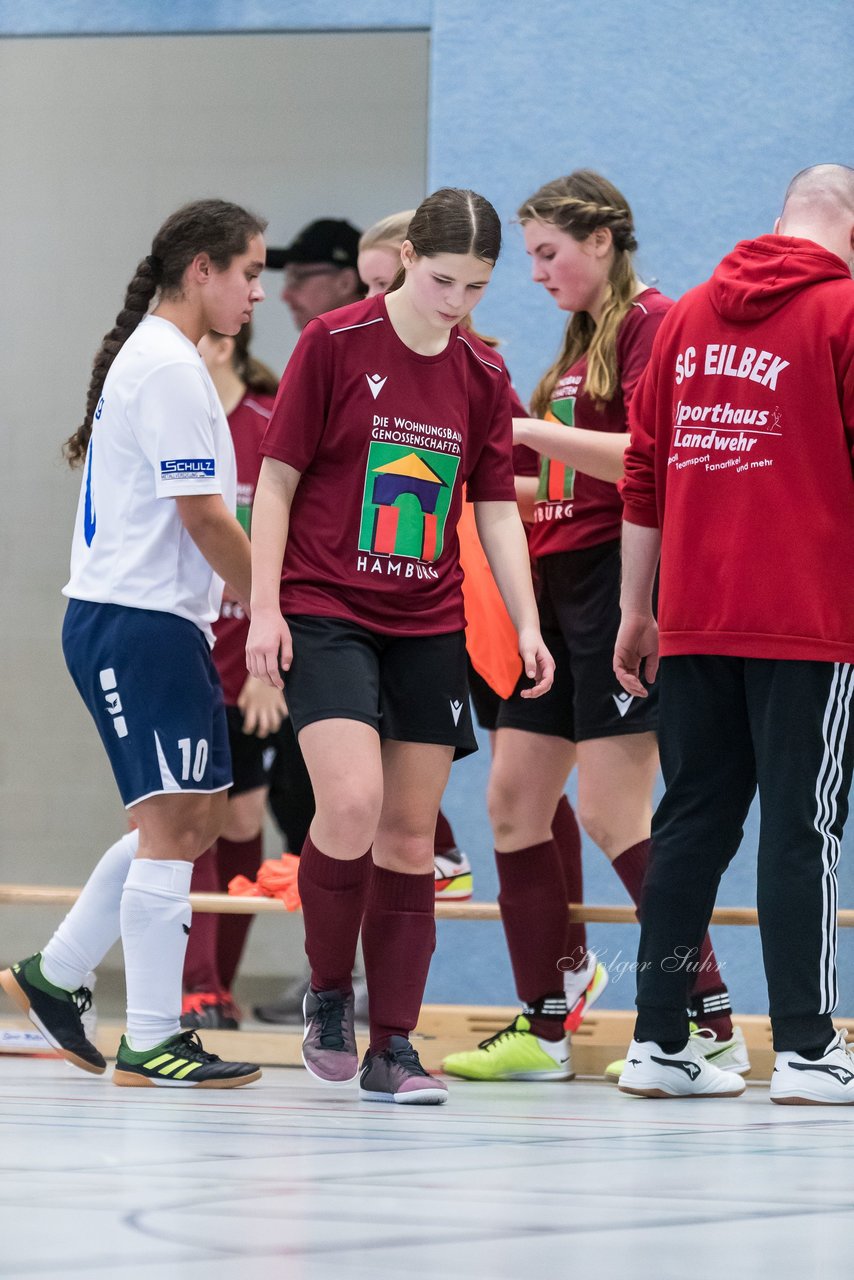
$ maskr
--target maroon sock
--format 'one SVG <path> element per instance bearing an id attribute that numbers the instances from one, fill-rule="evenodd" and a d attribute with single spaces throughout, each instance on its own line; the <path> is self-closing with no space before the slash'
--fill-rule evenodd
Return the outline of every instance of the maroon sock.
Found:
<path id="1" fill-rule="evenodd" d="M 211 913 L 195 912 L 192 917 L 185 957 L 183 975 L 183 989 L 188 992 L 207 992 L 219 995 L 222 989 L 217 962 L 218 915 Z M 206 851 L 194 862 L 191 883 L 191 892 L 219 892 L 216 853 L 216 844 Z"/>
<path id="2" fill-rule="evenodd" d="M 371 867 L 370 850 L 354 860 L 333 859 L 317 849 L 308 835 L 303 847 L 300 860 L 298 884 L 302 904 L 305 930 L 305 948 L 311 968 L 311 986 L 317 991 L 336 989 L 347 995 L 352 989 L 352 975 L 358 938 L 365 906 Z"/>
<path id="3" fill-rule="evenodd" d="M 698 962 L 698 970 L 691 994 L 691 1017 L 699 1026 L 710 1028 L 720 1040 L 729 1040 L 733 1034 L 728 992 L 723 982 L 708 932 L 702 942 Z M 640 904 L 645 874 L 652 841 L 646 839 L 627 849 L 614 860 L 612 865 L 628 891 L 637 908 Z"/>
<path id="4" fill-rule="evenodd" d="M 436 936 L 434 913 L 435 895 L 433 874 L 403 874 L 373 865 L 367 904 L 362 927 L 362 943 L 369 1000 L 370 1052 L 377 1053 L 386 1048 L 392 1034 L 408 1037 L 417 1024 Z"/>
<path id="5" fill-rule="evenodd" d="M 217 958 L 220 981 L 225 991 L 230 991 L 241 959 L 249 929 L 254 919 L 252 915 L 223 914 L 218 916 L 217 947 Z M 217 843 L 217 857 L 218 887 L 220 892 L 227 893 L 229 881 L 239 874 L 253 880 L 256 876 L 262 860 L 262 836 L 260 832 L 256 837 L 246 841 L 230 841 L 220 837 Z"/>
<path id="6" fill-rule="evenodd" d="M 648 865 L 651 841 L 647 838 L 626 849 L 613 860 L 612 866 L 624 885 L 633 903 L 638 908 L 640 904 L 646 870 Z"/>
<path id="7" fill-rule="evenodd" d="M 700 1027 L 708 1028 L 713 1031 L 719 1041 L 730 1040 L 733 1035 L 730 1001 L 728 991 L 723 982 L 710 937 L 707 933 L 701 945 L 698 961 L 698 969 L 692 989 L 690 999 L 691 1005 L 690 1012 L 691 1018 Z"/>
<path id="8" fill-rule="evenodd" d="M 566 1010 L 562 978 L 562 965 L 568 954 L 567 944 L 569 928 L 565 882 L 556 843 L 552 840 L 509 853 L 495 853 L 500 889 L 498 900 L 518 995 L 528 1008 L 535 1010 L 529 1017 L 536 1035 L 557 1041 L 563 1037 L 563 1020 Z M 554 1013 L 546 1017 L 541 1011 L 541 1002 L 547 999 Z"/>
<path id="9" fill-rule="evenodd" d="M 434 854 L 440 855 L 456 847 L 456 840 L 450 824 L 441 810 L 439 810 L 434 841 Z"/>
<path id="10" fill-rule="evenodd" d="M 552 822 L 552 835 L 557 848 L 564 877 L 567 902 L 580 904 L 584 901 L 583 890 L 583 874 L 581 854 L 581 835 L 575 813 L 566 795 L 561 795 Z M 582 923 L 570 923 L 569 928 L 566 953 L 567 958 L 566 969 L 572 971 L 581 967 L 586 957 L 587 947 L 586 926 Z"/>

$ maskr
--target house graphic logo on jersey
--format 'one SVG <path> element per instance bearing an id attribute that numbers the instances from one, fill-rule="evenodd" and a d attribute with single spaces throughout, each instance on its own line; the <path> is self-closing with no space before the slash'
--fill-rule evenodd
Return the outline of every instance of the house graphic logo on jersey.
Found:
<path id="1" fill-rule="evenodd" d="M 383 377 L 379 373 L 369 374 L 365 373 L 365 377 L 374 400 L 376 400 L 379 394 L 382 390 L 388 379 L 388 375 Z"/>
<path id="2" fill-rule="evenodd" d="M 573 500 L 575 472 L 573 468 L 561 462 L 543 456 L 541 462 L 540 478 L 535 502 L 563 502 Z M 552 401 L 544 416 L 544 420 L 569 426 L 574 426 L 575 397 L 568 397 Z"/>
<path id="3" fill-rule="evenodd" d="M 443 549 L 445 527 L 460 459 L 447 454 L 372 441 L 368 455 L 358 549 L 377 555 L 398 556 L 429 562 L 437 561 Z"/>

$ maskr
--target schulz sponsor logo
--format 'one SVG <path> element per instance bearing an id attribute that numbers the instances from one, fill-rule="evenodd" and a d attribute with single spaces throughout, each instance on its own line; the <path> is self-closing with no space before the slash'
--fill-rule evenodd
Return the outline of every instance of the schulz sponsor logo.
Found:
<path id="1" fill-rule="evenodd" d="M 161 460 L 160 464 L 161 478 L 166 479 L 189 478 L 210 479 L 214 478 L 216 473 L 215 460 L 211 458 L 177 458 L 173 459 Z"/>

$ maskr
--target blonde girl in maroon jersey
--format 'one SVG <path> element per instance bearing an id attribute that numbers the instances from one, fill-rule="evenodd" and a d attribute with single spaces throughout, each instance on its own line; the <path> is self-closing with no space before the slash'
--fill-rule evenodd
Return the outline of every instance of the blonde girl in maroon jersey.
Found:
<path id="1" fill-rule="evenodd" d="M 552 691 L 534 705 L 515 695 L 501 709 L 489 795 L 500 887 L 499 900 L 517 988 L 526 1009 L 507 1029 L 472 1053 L 454 1055 L 444 1066 L 456 1074 L 483 1079 L 548 1079 L 569 1077 L 572 1067 L 564 1038 L 565 998 L 559 965 L 592 969 L 592 958 L 567 954 L 559 865 L 548 822 L 572 768 L 578 769 L 579 816 L 583 827 L 609 859 L 637 904 L 648 859 L 653 787 L 658 766 L 655 697 L 631 699 L 612 675 L 611 661 L 619 614 L 621 501 L 616 483 L 621 477 L 629 403 L 670 300 L 637 278 L 632 258 L 637 246 L 631 209 L 616 187 L 598 174 L 583 169 L 544 185 L 518 210 L 534 278 L 570 316 L 560 354 L 537 385 L 532 402 L 534 417 L 515 420 L 514 438 L 544 454 L 530 542 L 537 569 L 540 618 L 544 636 L 557 661 Z M 742 1044 L 733 1039 L 728 997 L 707 938 L 694 991 L 702 1040 L 717 1052 L 728 1043 L 733 1057 L 746 1063 Z"/>
<path id="2" fill-rule="evenodd" d="M 456 534 L 464 481 L 475 507 L 480 535 L 517 632 L 531 698 L 549 689 L 554 665 L 539 633 L 524 532 L 516 509 L 512 470 L 509 384 L 503 364 L 492 350 L 458 327 L 486 289 L 500 248 L 500 223 L 491 204 L 471 191 L 445 188 L 424 200 L 412 219 L 393 290 L 315 319 L 304 331 L 284 376 L 263 448 L 266 455 L 256 496 L 252 620 L 247 651 L 249 670 L 278 687 L 284 670 L 286 695 L 314 788 L 318 808 L 301 858 L 300 883 L 312 980 L 305 1004 L 304 1063 L 314 1075 L 331 1083 L 348 1083 L 358 1072 L 352 1013 L 351 972 L 360 925 L 370 1005 L 371 1044 L 360 1075 L 362 1097 L 389 1102 L 443 1102 L 446 1087 L 425 1073 L 408 1038 L 417 1020 L 434 941 L 433 838 L 438 808 L 453 758 L 475 749 L 467 696 L 461 581 Z M 285 621 L 280 612 L 278 588 L 283 555 Z"/>

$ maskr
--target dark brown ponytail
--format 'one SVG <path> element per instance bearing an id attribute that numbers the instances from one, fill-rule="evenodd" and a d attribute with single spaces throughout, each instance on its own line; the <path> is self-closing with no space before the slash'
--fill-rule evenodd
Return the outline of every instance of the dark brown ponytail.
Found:
<path id="1" fill-rule="evenodd" d="M 114 326 L 104 338 L 93 364 L 83 423 L 65 443 L 64 452 L 69 465 L 73 467 L 81 463 L 85 457 L 92 429 L 93 417 L 100 399 L 107 374 L 118 352 L 148 312 L 152 301 L 159 289 L 161 297 L 175 297 L 181 294 L 184 272 L 198 253 L 206 252 L 217 269 L 224 270 L 235 256 L 246 251 L 250 238 L 265 231 L 266 222 L 237 205 L 219 199 L 208 199 L 187 204 L 170 216 L 154 237 L 151 253 L 139 263 Z"/>
<path id="2" fill-rule="evenodd" d="M 501 246 L 501 224 L 497 212 L 486 198 L 471 190 L 454 188 L 441 188 L 423 200 L 411 218 L 406 235 L 418 256 L 432 257 L 442 253 L 457 254 L 470 254 L 492 265 L 497 261 Z M 402 286 L 406 271 L 400 266 L 388 291 L 392 292 Z"/>

